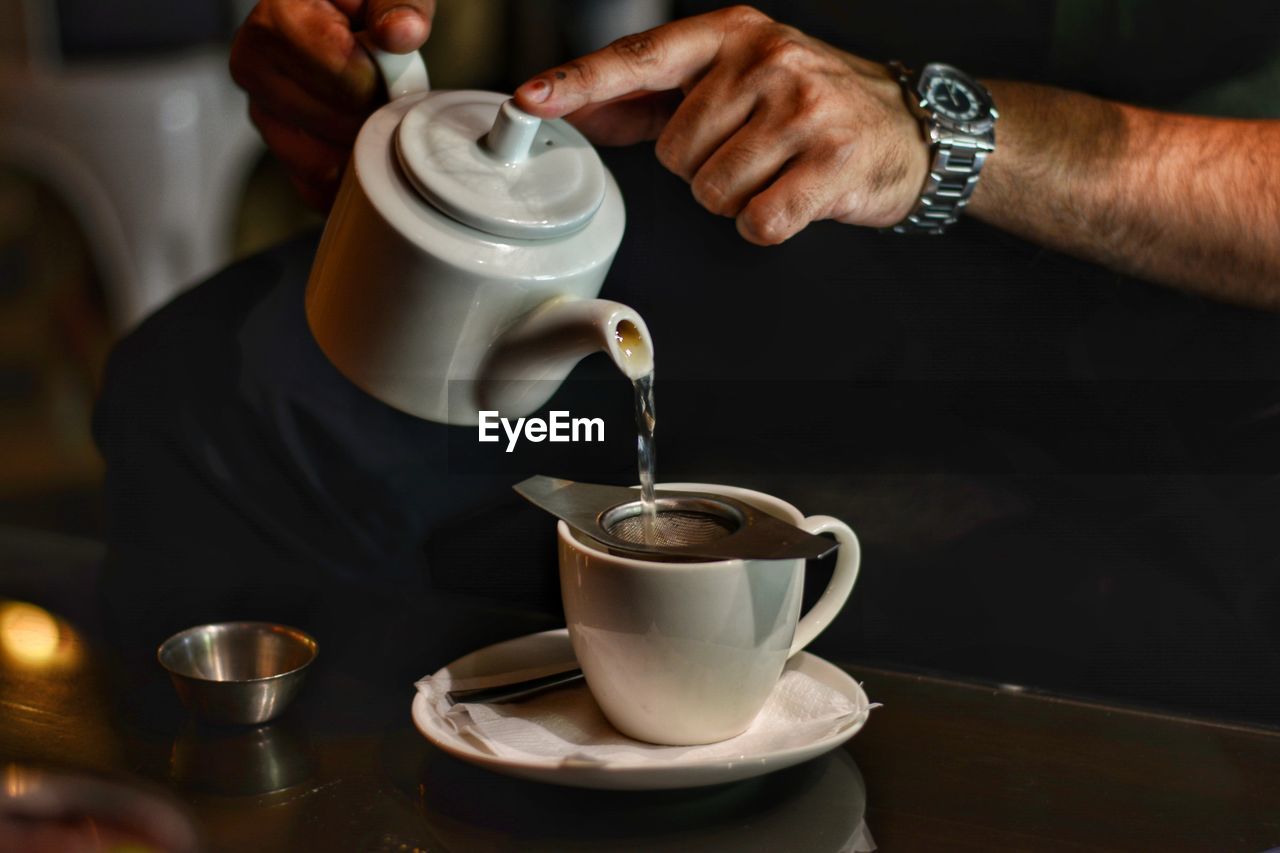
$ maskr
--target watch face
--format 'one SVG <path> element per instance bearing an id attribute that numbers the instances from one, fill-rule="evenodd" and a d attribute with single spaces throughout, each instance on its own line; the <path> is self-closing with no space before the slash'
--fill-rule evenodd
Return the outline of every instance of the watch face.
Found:
<path id="1" fill-rule="evenodd" d="M 917 85 L 922 101 L 921 106 L 927 106 L 937 118 L 957 124 L 970 132 L 980 132 L 988 129 L 996 118 L 990 96 L 984 87 L 959 70 L 941 63 L 931 63 L 924 68 Z"/>
<path id="2" fill-rule="evenodd" d="M 944 117 L 957 121 L 965 122 L 974 121 L 987 112 L 984 99 L 968 84 L 954 77 L 948 76 L 935 76 L 928 80 L 924 95 L 933 109 Z"/>

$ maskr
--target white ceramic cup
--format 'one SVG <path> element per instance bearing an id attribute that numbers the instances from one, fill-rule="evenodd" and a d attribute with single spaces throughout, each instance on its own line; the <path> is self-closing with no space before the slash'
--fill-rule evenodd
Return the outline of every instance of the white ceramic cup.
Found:
<path id="1" fill-rule="evenodd" d="M 858 537 L 845 523 L 828 516 L 804 517 L 795 507 L 775 497 L 742 488 L 702 484 L 666 484 L 661 489 L 715 493 L 739 499 L 814 534 L 832 533 L 840 545 L 832 578 L 818 602 L 800 619 L 805 560 L 734 560 L 688 563 L 650 561 L 609 554 L 602 546 L 575 533 L 562 521 L 558 523 L 560 582 L 570 639 L 592 694 L 610 723 L 629 737 L 657 744 L 689 745 L 725 740 L 745 731 L 760 712 L 788 660 L 807 645 L 837 616 L 855 584 L 861 560 Z"/>

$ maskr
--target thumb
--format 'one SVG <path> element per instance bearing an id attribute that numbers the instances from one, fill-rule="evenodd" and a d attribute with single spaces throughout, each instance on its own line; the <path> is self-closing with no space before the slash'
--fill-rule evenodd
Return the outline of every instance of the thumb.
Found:
<path id="1" fill-rule="evenodd" d="M 367 0 L 364 16 L 365 26 L 376 45 L 383 50 L 394 53 L 408 53 L 421 47 L 429 36 L 436 4 L 435 0 Z"/>

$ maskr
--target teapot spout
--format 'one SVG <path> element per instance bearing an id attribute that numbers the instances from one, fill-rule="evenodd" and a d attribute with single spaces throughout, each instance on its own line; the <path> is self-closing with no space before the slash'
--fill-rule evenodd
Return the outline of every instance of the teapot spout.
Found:
<path id="1" fill-rule="evenodd" d="M 561 297 L 550 300 L 529 313 L 501 336 L 495 344 L 483 370 L 479 398 L 485 406 L 507 415 L 524 416 L 542 406 L 577 363 L 586 356 L 601 351 L 607 353 L 624 375 L 633 381 L 653 371 L 654 358 L 651 340 L 646 323 L 634 309 L 613 301 L 596 299 L 586 300 Z"/>

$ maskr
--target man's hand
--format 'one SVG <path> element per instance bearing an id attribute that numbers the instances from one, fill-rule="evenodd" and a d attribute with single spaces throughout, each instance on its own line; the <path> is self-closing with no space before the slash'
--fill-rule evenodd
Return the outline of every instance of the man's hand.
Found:
<path id="1" fill-rule="evenodd" d="M 331 204 L 358 131 L 371 111 L 385 99 L 377 69 L 353 33 L 364 28 L 381 49 L 402 54 L 420 48 L 429 35 L 436 0 L 260 0 L 237 34 L 231 50 L 231 72 L 234 80 L 250 95 L 250 116 L 271 149 L 287 168 L 296 188 L 310 205 L 325 211 Z"/>
<path id="2" fill-rule="evenodd" d="M 917 119 L 907 110 L 899 84 L 885 67 L 845 53 L 746 7 L 735 7 L 679 21 L 620 40 L 602 50 L 534 77 L 515 92 L 520 108 L 546 119 L 565 116 L 597 143 L 626 144 L 657 138 L 656 154 L 664 166 L 691 183 L 694 197 L 711 212 L 736 218 L 739 233 L 749 241 L 763 245 L 783 242 L 817 219 L 835 219 L 845 223 L 884 227 L 904 219 L 920 194 L 928 167 L 928 150 Z"/>

